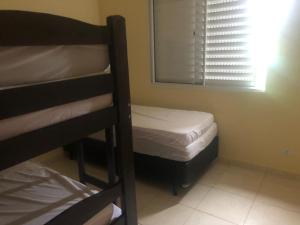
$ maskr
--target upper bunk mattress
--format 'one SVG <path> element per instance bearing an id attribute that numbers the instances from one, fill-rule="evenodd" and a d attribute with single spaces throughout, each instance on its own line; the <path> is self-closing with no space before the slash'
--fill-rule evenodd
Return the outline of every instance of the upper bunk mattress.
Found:
<path id="1" fill-rule="evenodd" d="M 139 139 L 148 140 L 157 143 L 167 145 L 171 147 L 179 148 L 187 146 L 200 138 L 208 129 L 214 122 L 214 116 L 210 113 L 195 111 L 180 110 L 164 108 L 144 106 L 136 105 L 132 105 L 132 120 L 134 136 L 135 139 Z"/>
<path id="2" fill-rule="evenodd" d="M 51 220 L 64 211 L 80 201 L 98 192 L 76 181 L 62 175 L 55 171 L 32 163 L 26 162 L 8 169 L 0 172 L 0 225 L 16 224 L 35 225 L 44 224 Z M 112 204 L 108 205 L 108 206 L 84 224 L 87 225 L 109 225 L 113 220 L 121 215 L 121 210 Z"/>
<path id="3" fill-rule="evenodd" d="M 35 46 L 13 47 L 0 47 L 0 89 L 17 86 L 54 81 L 70 78 L 79 77 L 83 75 L 88 75 L 102 73 L 109 66 L 108 49 L 107 45 L 68 45 L 66 46 Z"/>
<path id="4" fill-rule="evenodd" d="M 109 65 L 108 45 L 67 45 L 65 46 L 35 46 L 13 47 L 0 47 L 0 90 L 8 89 L 16 87 L 45 83 L 69 79 L 76 79 L 80 77 L 107 74 L 107 69 Z M 70 103 L 6 119 L 0 121 L 0 141 L 20 135 L 27 132 L 42 128 L 96 111 L 103 109 L 113 104 L 112 95 L 107 93 L 106 95 L 98 96 L 80 101 Z"/>

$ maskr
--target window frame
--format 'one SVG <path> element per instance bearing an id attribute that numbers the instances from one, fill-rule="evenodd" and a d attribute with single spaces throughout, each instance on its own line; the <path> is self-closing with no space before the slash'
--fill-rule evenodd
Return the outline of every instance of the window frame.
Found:
<path id="1" fill-rule="evenodd" d="M 205 83 L 205 79 L 203 83 L 203 84 L 192 83 L 188 83 L 166 82 L 161 82 L 156 80 L 155 50 L 155 26 L 154 21 L 155 17 L 154 12 L 154 1 L 156 0 L 149 0 L 149 25 L 150 39 L 149 43 L 150 49 L 150 74 L 151 84 L 157 86 L 166 86 L 185 87 L 189 87 L 203 89 L 213 90 L 224 91 L 251 92 L 264 93 L 265 91 L 266 90 L 261 90 L 254 87 L 251 88 L 247 87 L 221 86 L 206 86 Z"/>
<path id="2" fill-rule="evenodd" d="M 154 26 L 155 28 L 154 21 L 154 0 L 149 0 L 149 23 L 150 41 L 150 57 L 151 73 L 150 71 L 151 79 L 151 83 L 154 84 L 160 84 L 161 82 L 156 81 L 156 77 L 155 62 L 155 31 Z"/>

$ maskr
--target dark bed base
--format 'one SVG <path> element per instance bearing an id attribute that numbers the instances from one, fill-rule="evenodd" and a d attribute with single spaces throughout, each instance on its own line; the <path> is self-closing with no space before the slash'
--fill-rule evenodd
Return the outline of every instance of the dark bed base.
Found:
<path id="1" fill-rule="evenodd" d="M 205 169 L 213 160 L 217 158 L 218 154 L 218 137 L 215 137 L 211 143 L 202 151 L 191 160 L 186 162 L 175 161 L 154 156 L 144 155 L 146 154 L 135 153 L 135 170 L 137 174 L 146 177 L 155 177 L 155 179 L 160 179 L 166 181 L 172 185 L 172 190 L 174 195 L 176 195 L 178 188 L 187 187 L 194 183 L 198 179 L 200 175 Z M 105 143 L 91 138 L 87 138 L 83 140 L 85 152 L 85 156 L 88 161 L 92 161 L 98 164 L 100 163 L 105 166 L 105 161 L 103 155 L 106 152 L 102 150 L 106 148 Z M 64 148 L 71 152 L 71 158 L 75 157 L 70 148 Z"/>
<path id="2" fill-rule="evenodd" d="M 172 184 L 173 194 L 177 195 L 177 189 L 180 187 L 187 187 L 194 183 L 199 177 L 199 176 L 204 170 L 213 160 L 217 158 L 218 154 L 218 137 L 216 137 L 204 150 L 199 153 L 192 159 L 186 162 L 175 161 L 154 156 L 150 156 L 142 154 L 135 153 L 135 157 L 136 171 L 140 171 L 144 174 L 154 175 L 154 176 L 162 178 L 169 181 Z"/>

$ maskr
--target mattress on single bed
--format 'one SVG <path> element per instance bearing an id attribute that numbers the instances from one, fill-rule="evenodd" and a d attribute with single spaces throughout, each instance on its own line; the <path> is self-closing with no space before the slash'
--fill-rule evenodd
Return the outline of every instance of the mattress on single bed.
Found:
<path id="1" fill-rule="evenodd" d="M 156 107 L 143 106 L 137 105 L 132 105 L 132 118 L 133 130 L 135 138 L 147 139 L 161 144 L 171 146 L 169 147 L 187 146 L 195 141 L 204 134 L 214 121 L 214 116 L 210 113 L 196 111 L 180 110 Z"/>
<path id="2" fill-rule="evenodd" d="M 143 138 L 134 138 L 133 141 L 134 151 L 138 153 L 167 159 L 177 161 L 186 162 L 192 159 L 207 147 L 213 140 L 217 135 L 217 126 L 214 122 L 203 135 L 196 140 L 190 144 L 185 146 L 180 146 L 174 147 L 147 139 Z"/>
<path id="3" fill-rule="evenodd" d="M 90 196 L 98 192 L 76 181 L 62 175 L 55 171 L 29 162 L 27 162 L 0 172 L 0 225 L 14 224 L 37 225 L 46 223 L 73 205 Z M 117 206 L 110 204 L 108 206 L 84 224 L 87 225 L 108 225 L 115 219 L 121 215 L 121 211 Z"/>
<path id="4" fill-rule="evenodd" d="M 150 155 L 177 161 L 188 161 L 191 159 L 208 146 L 217 134 L 217 127 L 212 114 L 198 111 L 177 110 L 164 108 L 144 106 L 132 105 L 132 118 L 134 151 L 138 153 Z M 100 140 L 105 140 L 104 132 L 99 132 L 90 136 L 92 138 Z"/>
<path id="5" fill-rule="evenodd" d="M 193 142 L 185 146 L 170 146 L 167 142 L 161 143 L 155 140 L 150 139 L 145 136 L 136 135 L 136 131 L 133 127 L 133 148 L 134 152 L 147 155 L 154 156 L 176 161 L 180 161 L 184 162 L 188 161 L 192 159 L 209 145 L 217 135 L 218 131 L 216 123 L 212 123 L 209 127 L 206 132 Z M 90 136 L 93 139 L 104 141 L 105 137 L 104 132 L 98 132 Z"/>

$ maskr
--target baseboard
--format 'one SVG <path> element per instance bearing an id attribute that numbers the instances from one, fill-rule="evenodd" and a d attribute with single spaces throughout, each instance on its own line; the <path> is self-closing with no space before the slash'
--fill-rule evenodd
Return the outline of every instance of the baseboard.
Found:
<path id="1" fill-rule="evenodd" d="M 283 177 L 292 179 L 296 179 L 300 181 L 300 173 L 295 173 L 278 169 L 275 169 L 271 167 L 258 165 L 247 162 L 244 162 L 236 160 L 229 159 L 221 157 L 219 157 L 217 161 L 225 163 L 229 165 L 236 166 L 244 168 L 252 169 L 264 172 L 267 174 L 274 175 L 278 175 Z"/>

